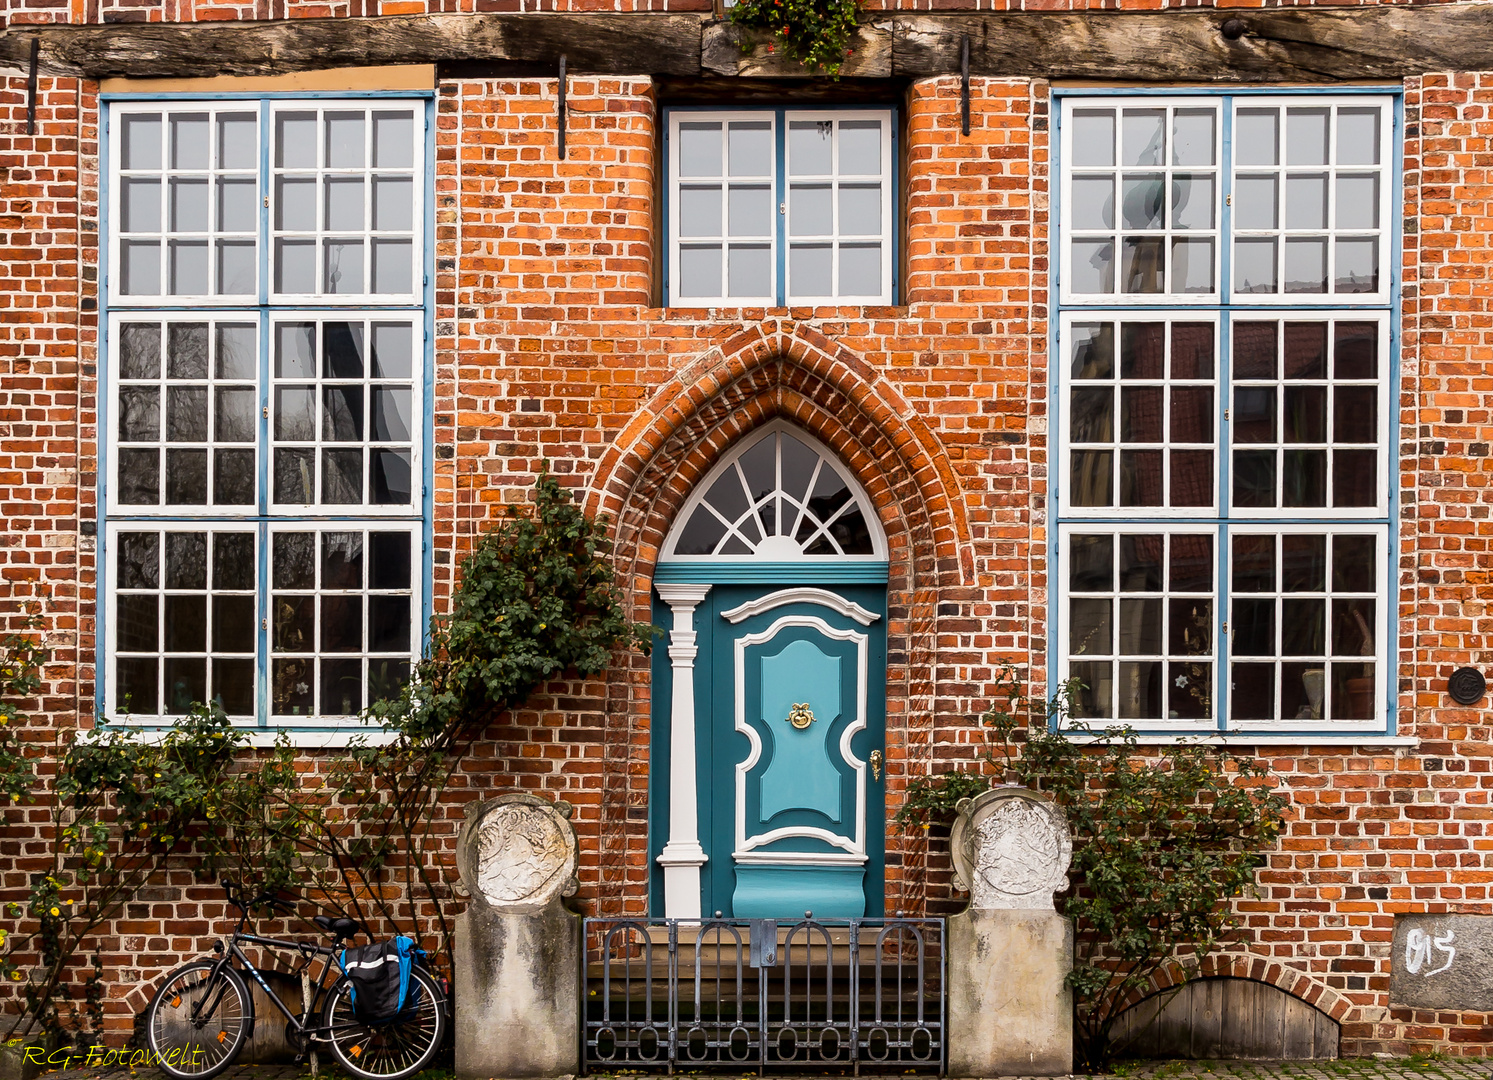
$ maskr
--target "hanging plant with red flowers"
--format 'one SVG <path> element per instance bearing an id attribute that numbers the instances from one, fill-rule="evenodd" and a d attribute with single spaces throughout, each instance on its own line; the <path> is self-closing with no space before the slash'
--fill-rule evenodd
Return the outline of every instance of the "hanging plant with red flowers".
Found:
<path id="1" fill-rule="evenodd" d="M 730 19 L 739 26 L 769 30 L 775 42 L 780 42 L 795 59 L 812 72 L 821 72 L 837 78 L 857 29 L 857 0 L 739 0 L 730 10 Z M 750 51 L 751 45 L 744 42 L 743 51 Z"/>

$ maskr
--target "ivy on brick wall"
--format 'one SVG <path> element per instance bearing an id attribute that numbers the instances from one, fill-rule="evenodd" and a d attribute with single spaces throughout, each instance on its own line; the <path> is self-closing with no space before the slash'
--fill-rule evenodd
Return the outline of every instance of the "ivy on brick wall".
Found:
<path id="1" fill-rule="evenodd" d="M 1166 982 L 1174 995 L 1238 925 L 1229 902 L 1253 887 L 1262 852 L 1274 846 L 1288 805 L 1264 763 L 1232 753 L 1226 746 L 1183 739 L 1160 746 L 1141 746 L 1132 728 L 1092 729 L 1072 719 L 1073 682 L 1046 701 L 1028 698 L 1016 671 L 1008 666 L 998 674 L 999 699 L 978 721 L 987 741 L 981 765 L 915 781 L 898 820 L 905 823 L 952 817 L 958 801 L 1004 777 L 1051 796 L 1066 812 L 1075 839 L 1069 891 L 1057 902 L 1060 911 L 1074 921 L 1077 937 L 1074 968 L 1067 978 L 1075 999 L 1077 1066 L 1101 1072 L 1124 1047 L 1114 1045 L 1110 1035 L 1119 1016 L 1156 982 Z"/>
<path id="2" fill-rule="evenodd" d="M 501 522 L 485 533 L 464 561 L 449 615 L 433 621 L 430 647 L 400 696 L 374 705 L 364 718 L 382 731 L 355 740 L 345 753 L 332 759 L 322 789 L 310 792 L 286 786 L 278 792 L 288 811 L 303 818 L 298 842 L 308 847 L 308 872 L 321 878 L 324 888 L 343 897 L 354 917 L 367 924 L 408 930 L 408 911 L 416 904 L 433 917 L 438 933 L 437 949 L 450 957 L 453 928 L 449 907 L 457 880 L 448 856 L 452 825 L 437 803 L 486 726 L 499 711 L 519 706 L 553 677 L 595 675 L 606 669 L 618 649 L 651 650 L 655 628 L 627 619 L 625 595 L 616 580 L 607 520 L 588 517 L 556 478 L 546 472 L 537 480 L 529 506 L 508 506 Z"/>
<path id="3" fill-rule="evenodd" d="M 448 857 L 453 825 L 436 801 L 495 713 L 521 704 L 548 680 L 564 675 L 593 676 L 606 668 L 618 647 L 650 650 L 654 629 L 626 618 L 625 596 L 616 582 L 606 521 L 587 517 L 552 475 L 541 475 L 529 506 L 511 507 L 464 562 L 451 613 L 432 626 L 431 647 L 400 697 L 374 705 L 364 718 L 375 728 L 344 751 L 323 755 L 314 771 L 283 736 L 272 748 L 253 750 L 216 704 L 197 705 L 161 739 L 124 727 L 59 733 L 47 749 L 18 734 L 42 684 L 47 651 L 39 639 L 22 633 L 0 641 L 0 796 L 44 808 L 29 887 L 8 890 L 0 926 L 0 982 L 13 988 L 7 1037 L 42 1035 L 56 1043 L 102 1030 L 104 966 L 86 949 L 165 868 L 186 859 L 207 882 L 229 877 L 251 894 L 293 888 L 339 902 L 374 935 L 419 931 L 422 916 L 434 916 L 441 948 L 450 956 L 455 875 Z"/>

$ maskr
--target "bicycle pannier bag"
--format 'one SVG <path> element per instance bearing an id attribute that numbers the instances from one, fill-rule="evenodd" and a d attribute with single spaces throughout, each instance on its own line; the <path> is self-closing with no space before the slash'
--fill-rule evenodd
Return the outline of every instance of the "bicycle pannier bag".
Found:
<path id="1" fill-rule="evenodd" d="M 339 965 L 353 983 L 351 995 L 357 1020 L 364 1023 L 385 1022 L 395 1018 L 401 1010 L 416 1003 L 410 999 L 412 983 L 410 969 L 417 955 L 424 955 L 411 938 L 401 935 L 390 940 L 365 946 L 344 949 L 338 956 Z M 413 993 L 418 996 L 419 984 L 413 983 Z"/>

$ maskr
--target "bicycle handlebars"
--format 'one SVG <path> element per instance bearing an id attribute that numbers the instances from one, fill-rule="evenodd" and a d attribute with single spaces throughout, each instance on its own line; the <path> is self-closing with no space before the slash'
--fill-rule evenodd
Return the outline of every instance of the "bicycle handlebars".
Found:
<path id="1" fill-rule="evenodd" d="M 241 886 L 237 883 L 223 878 L 219 883 L 224 890 L 229 903 L 247 914 L 253 908 L 267 906 L 275 907 L 293 915 L 296 911 L 295 905 L 279 897 L 272 892 L 262 892 L 251 899 L 244 901 Z"/>

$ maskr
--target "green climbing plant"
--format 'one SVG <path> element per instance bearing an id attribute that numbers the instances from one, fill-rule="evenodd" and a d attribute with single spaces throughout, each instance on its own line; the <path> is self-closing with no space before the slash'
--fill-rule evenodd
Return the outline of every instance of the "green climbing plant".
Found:
<path id="1" fill-rule="evenodd" d="M 809 71 L 837 78 L 856 34 L 858 6 L 856 0 L 739 0 L 730 10 L 730 20 L 743 27 L 767 30 L 775 43 L 779 43 Z M 749 51 L 750 45 L 745 43 L 743 48 Z"/>

